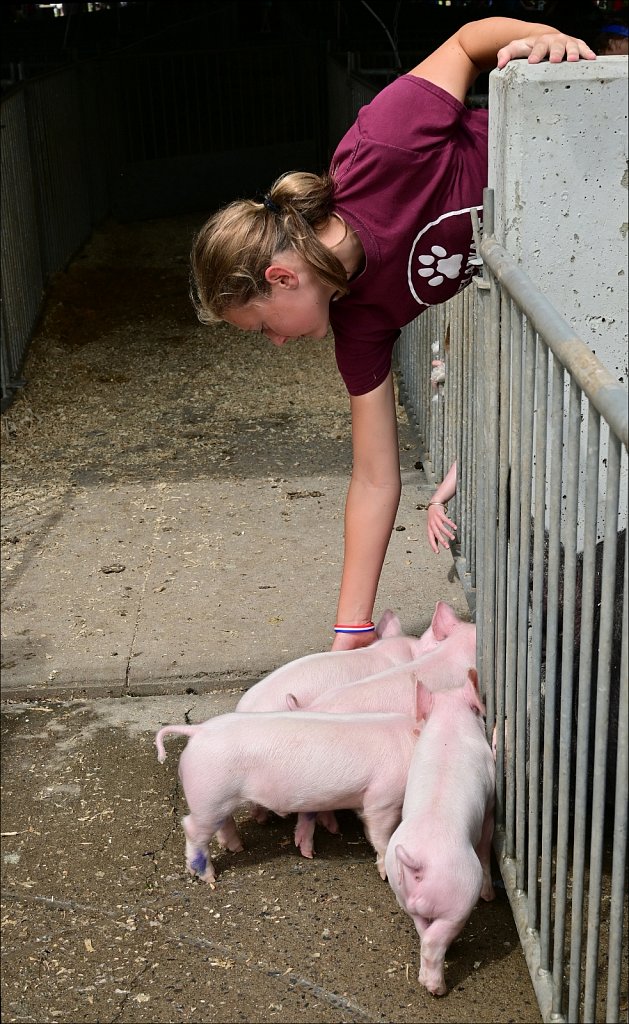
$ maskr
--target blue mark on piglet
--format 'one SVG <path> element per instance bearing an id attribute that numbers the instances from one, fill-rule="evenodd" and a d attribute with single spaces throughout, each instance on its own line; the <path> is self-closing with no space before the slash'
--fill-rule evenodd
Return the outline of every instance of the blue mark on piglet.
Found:
<path id="1" fill-rule="evenodd" d="M 198 874 L 201 875 L 205 873 L 207 866 L 207 858 L 202 852 L 198 852 L 191 862 L 190 866 L 193 871 Z"/>

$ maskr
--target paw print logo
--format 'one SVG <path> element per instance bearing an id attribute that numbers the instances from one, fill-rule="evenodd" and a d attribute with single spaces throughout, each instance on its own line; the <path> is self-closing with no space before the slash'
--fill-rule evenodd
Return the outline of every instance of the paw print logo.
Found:
<path id="1" fill-rule="evenodd" d="M 433 245 L 429 254 L 419 255 L 418 260 L 422 267 L 418 271 L 419 276 L 427 279 L 427 283 L 433 287 L 443 284 L 444 277 L 453 280 L 459 277 L 463 261 L 463 254 L 458 254 L 448 257 L 446 249 L 439 245 Z"/>
<path id="2" fill-rule="evenodd" d="M 475 250 L 470 212 L 470 207 L 448 212 L 423 227 L 416 236 L 411 247 L 407 268 L 408 284 L 412 296 L 421 307 L 428 307 L 448 300 L 469 283 L 481 262 Z M 475 207 L 480 213 L 483 207 Z"/>

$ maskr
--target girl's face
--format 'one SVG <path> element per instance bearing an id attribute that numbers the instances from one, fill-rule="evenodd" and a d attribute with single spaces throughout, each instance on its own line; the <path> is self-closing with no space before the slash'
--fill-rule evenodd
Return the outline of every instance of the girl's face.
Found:
<path id="1" fill-rule="evenodd" d="M 333 291 L 316 278 L 296 253 L 280 254 L 266 272 L 266 278 L 271 287 L 271 294 L 227 310 L 223 320 L 238 328 L 262 333 L 276 346 L 283 346 L 287 341 L 303 337 L 322 339 L 329 330 L 329 304 Z"/>

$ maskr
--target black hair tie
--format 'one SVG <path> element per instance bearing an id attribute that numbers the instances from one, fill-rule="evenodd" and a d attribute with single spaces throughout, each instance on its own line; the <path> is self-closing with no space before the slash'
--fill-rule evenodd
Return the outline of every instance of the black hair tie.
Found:
<path id="1" fill-rule="evenodd" d="M 262 203 L 267 210 L 274 214 L 278 214 L 281 212 L 279 206 L 271 200 L 268 194 L 258 193 L 256 197 L 258 201 Z"/>

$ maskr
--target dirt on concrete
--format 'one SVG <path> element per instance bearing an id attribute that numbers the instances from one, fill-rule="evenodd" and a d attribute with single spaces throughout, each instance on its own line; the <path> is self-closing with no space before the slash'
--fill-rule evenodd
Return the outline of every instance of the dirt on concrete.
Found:
<path id="1" fill-rule="evenodd" d="M 158 764 L 153 732 L 166 721 L 199 720 L 234 706 L 238 693 L 209 696 L 5 704 L 2 719 L 3 838 L 3 948 L 2 1021 L 11 1022 L 311 1022 L 535 1022 L 540 1019 L 507 899 L 496 870 L 497 900 L 479 904 L 447 955 L 448 996 L 437 1000 L 418 984 L 419 941 L 412 924 L 378 874 L 374 855 L 354 814 L 340 812 L 341 836 L 317 828 L 315 859 L 303 859 L 293 843 L 294 816 L 259 825 L 242 813 L 237 820 L 246 849 L 238 855 L 211 848 L 217 872 L 216 889 L 186 874 L 180 817 L 187 811 L 176 771 L 182 739 L 169 738 L 167 762 Z"/>

